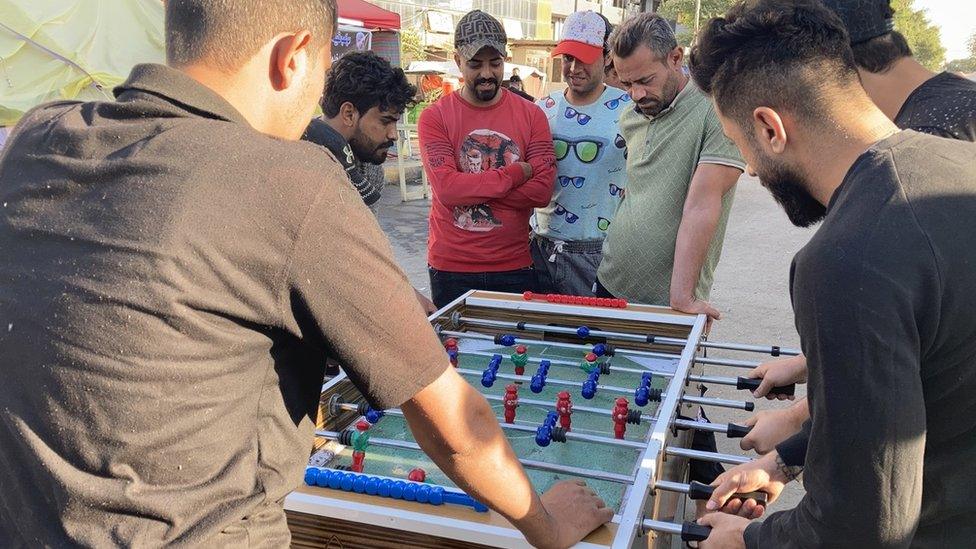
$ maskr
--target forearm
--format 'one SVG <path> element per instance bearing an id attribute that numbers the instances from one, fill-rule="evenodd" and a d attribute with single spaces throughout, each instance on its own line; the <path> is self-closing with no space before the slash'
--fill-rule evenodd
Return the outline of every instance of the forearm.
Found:
<path id="1" fill-rule="evenodd" d="M 670 291 L 671 306 L 677 308 L 696 299 L 694 294 L 707 253 L 721 216 L 721 197 L 719 199 L 685 208 L 677 235 Z"/>
<path id="2" fill-rule="evenodd" d="M 459 384 L 451 384 L 452 398 L 442 399 L 436 414 L 427 415 L 421 410 L 409 404 L 402 407 L 415 438 L 420 446 L 442 471 L 471 496 L 487 505 L 505 517 L 523 532 L 538 531 L 545 523 L 547 515 L 542 503 L 503 433 L 491 408 L 480 394 L 462 380 Z"/>

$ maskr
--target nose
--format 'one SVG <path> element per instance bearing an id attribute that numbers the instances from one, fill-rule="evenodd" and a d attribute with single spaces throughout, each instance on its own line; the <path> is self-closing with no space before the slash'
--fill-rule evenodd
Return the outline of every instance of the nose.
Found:
<path id="1" fill-rule="evenodd" d="M 746 167 L 746 172 L 749 176 L 753 177 L 757 177 L 757 175 L 753 168 L 752 168 L 751 164 L 747 164 Z"/>
<path id="2" fill-rule="evenodd" d="M 643 89 L 638 86 L 631 86 L 628 91 L 631 98 L 634 102 L 638 102 L 643 99 L 646 95 Z"/>
<path id="3" fill-rule="evenodd" d="M 398 131 L 395 122 L 388 130 L 387 136 L 390 141 L 397 141 L 398 137 Z"/>
<path id="4" fill-rule="evenodd" d="M 569 68 L 570 73 L 572 73 L 576 71 L 576 66 L 577 60 L 575 57 L 571 60 Z"/>

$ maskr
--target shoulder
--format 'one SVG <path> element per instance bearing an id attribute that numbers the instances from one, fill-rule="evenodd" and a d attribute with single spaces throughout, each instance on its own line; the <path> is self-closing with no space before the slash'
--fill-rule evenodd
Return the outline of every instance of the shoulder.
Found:
<path id="1" fill-rule="evenodd" d="M 41 131 L 51 123 L 55 123 L 65 115 L 78 110 L 86 104 L 78 101 L 56 101 L 37 106 L 29 110 L 24 114 L 13 128 L 8 139 L 12 139 L 16 136 L 23 136 L 28 135 L 37 130 Z"/>
<path id="2" fill-rule="evenodd" d="M 308 142 L 327 148 L 335 154 L 339 154 L 346 144 L 346 140 L 325 121 L 320 118 L 315 118 L 310 123 L 301 139 Z"/>

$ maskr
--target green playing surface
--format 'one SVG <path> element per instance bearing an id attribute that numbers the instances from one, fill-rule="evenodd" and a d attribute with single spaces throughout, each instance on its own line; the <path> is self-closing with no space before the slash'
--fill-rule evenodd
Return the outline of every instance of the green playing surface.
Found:
<path id="1" fill-rule="evenodd" d="M 581 395 L 582 384 L 588 376 L 579 366 L 552 364 L 547 378 L 574 382 L 572 387 L 548 383 L 540 393 L 532 393 L 528 379 L 537 372 L 538 363 L 530 361 L 525 368 L 526 379 L 519 387 L 519 398 L 547 402 L 546 406 L 519 403 L 515 423 L 537 428 L 555 406 L 558 391 L 567 390 L 574 405 L 608 410 L 602 414 L 573 410 L 571 432 L 614 438 L 613 423 L 609 413 L 616 398 L 624 396 L 634 410 L 633 396 L 641 378 L 640 373 L 616 372 L 600 375 L 599 384 L 627 389 L 627 394 L 600 389 L 592 399 L 584 399 Z M 553 442 L 547 447 L 539 447 L 535 441 L 535 433 L 503 429 L 519 458 L 632 476 L 636 471 L 641 450 L 593 442 L 569 440 L 565 443 Z M 428 482 L 448 486 L 455 486 L 422 452 L 371 445 L 365 459 L 365 473 L 405 478 L 411 469 L 419 467 L 425 470 Z M 491 388 L 482 387 L 481 374 L 491 358 L 471 353 L 476 352 L 501 354 L 503 358 L 498 374 L 514 374 L 514 366 L 510 359 L 515 347 L 501 347 L 491 342 L 461 339 L 460 344 L 459 368 L 476 371 L 478 375 L 464 375 L 466 379 L 484 394 L 502 396 L 511 380 L 499 376 Z M 401 417 L 387 415 L 369 430 L 371 437 L 410 441 L 414 440 Z M 586 351 L 553 347 L 541 343 L 527 346 L 529 359 L 554 359 L 580 363 Z M 658 371 L 673 371 L 676 361 L 655 359 L 633 359 L 619 355 L 609 358 L 611 366 L 646 371 L 648 366 Z M 588 484 L 614 509 L 618 509 L 628 485 L 586 478 Z M 533 484 L 541 493 L 558 481 L 580 477 L 532 469 L 526 470 Z M 644 442 L 654 422 L 645 419 L 639 425 L 627 424 L 625 439 Z M 351 464 L 351 448 L 346 448 L 330 466 Z M 500 422 L 505 414 L 502 402 L 488 400 Z M 651 402 L 641 409 L 644 415 L 657 416 L 657 403 Z M 655 375 L 652 386 L 663 389 L 670 379 Z"/>

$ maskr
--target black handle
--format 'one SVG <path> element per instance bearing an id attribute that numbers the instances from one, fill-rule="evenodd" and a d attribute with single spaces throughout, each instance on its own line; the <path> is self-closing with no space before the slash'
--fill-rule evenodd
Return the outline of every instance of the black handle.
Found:
<path id="1" fill-rule="evenodd" d="M 682 524 L 681 537 L 682 541 L 688 542 L 693 541 L 702 541 L 708 538 L 712 527 L 697 524 L 694 522 L 685 522 Z"/>
<path id="2" fill-rule="evenodd" d="M 751 431 L 752 427 L 750 426 L 745 426 L 732 423 L 729 423 L 727 429 L 727 438 L 743 438 Z"/>
<path id="3" fill-rule="evenodd" d="M 757 378 L 751 378 L 737 377 L 736 389 L 740 390 L 747 389 L 751 391 L 757 390 L 762 380 Z M 775 395 L 779 394 L 787 396 L 791 396 L 795 394 L 795 384 L 791 384 L 786 386 L 774 387 L 769 391 L 768 395 Z"/>
<path id="4" fill-rule="evenodd" d="M 688 495 L 690 499 L 697 500 L 707 500 L 713 494 L 715 487 L 696 481 L 689 482 L 689 490 Z M 742 500 L 751 499 L 755 500 L 757 504 L 766 505 L 768 498 L 768 494 L 761 491 L 752 491 L 754 492 L 736 493 L 732 494 L 729 499 L 740 499 Z"/>

